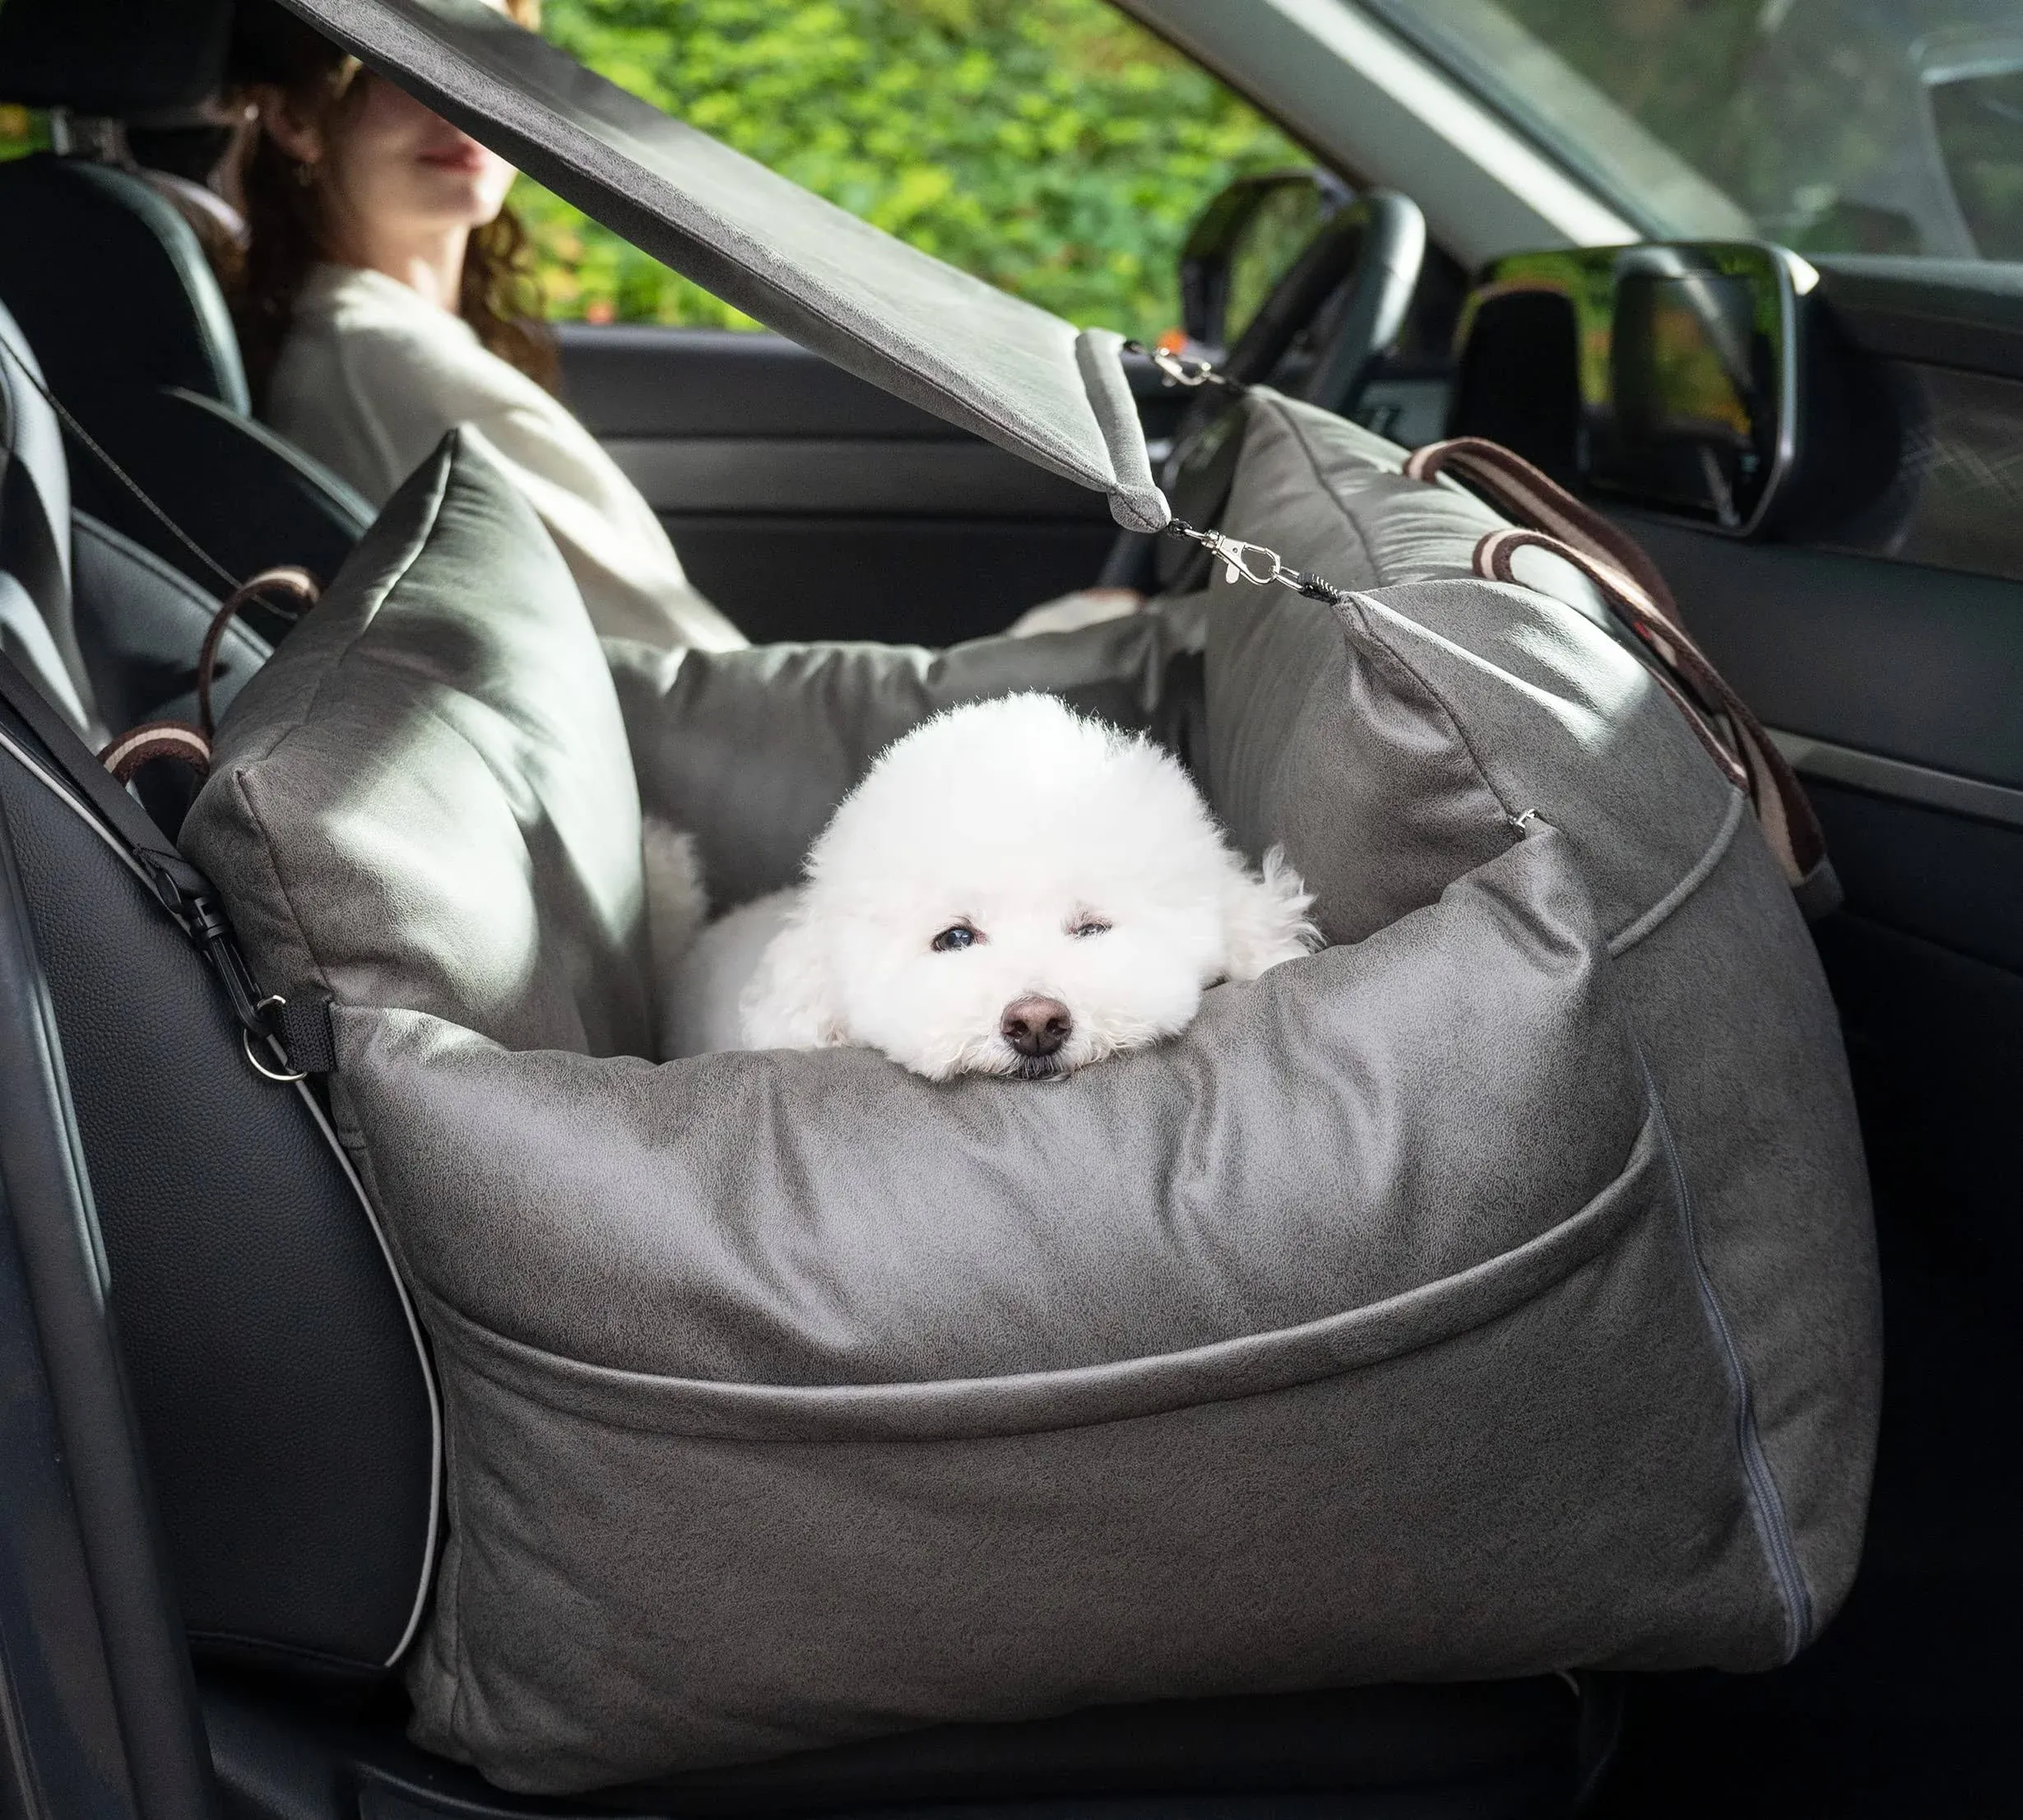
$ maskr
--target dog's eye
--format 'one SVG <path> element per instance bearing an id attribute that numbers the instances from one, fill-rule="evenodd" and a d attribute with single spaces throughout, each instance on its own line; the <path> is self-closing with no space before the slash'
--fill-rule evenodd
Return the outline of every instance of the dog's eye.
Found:
<path id="1" fill-rule="evenodd" d="M 1111 926 L 1109 922 L 1095 917 L 1086 917 L 1072 927 L 1070 933 L 1078 939 L 1096 936 L 1110 931 Z"/>
<path id="2" fill-rule="evenodd" d="M 965 925 L 957 925 L 944 930 L 934 937 L 930 945 L 935 952 L 959 951 L 968 949 L 979 940 L 977 931 Z"/>

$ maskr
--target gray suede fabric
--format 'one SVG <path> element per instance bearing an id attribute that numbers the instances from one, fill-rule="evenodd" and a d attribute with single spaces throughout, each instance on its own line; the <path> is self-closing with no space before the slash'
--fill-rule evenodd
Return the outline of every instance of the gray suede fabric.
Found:
<path id="1" fill-rule="evenodd" d="M 1149 730 L 1185 758 L 1201 739 L 1201 646 L 1206 636 L 1205 603 L 1198 595 L 1162 602 L 1159 609 L 1060 634 L 982 638 L 946 651 L 864 643 L 774 644 L 726 652 L 672 652 L 612 640 L 606 649 L 629 735 L 643 808 L 693 834 L 701 849 L 712 902 L 720 911 L 791 883 L 828 815 L 883 747 L 928 716 L 957 703 L 1023 689 L 1047 690 L 1121 727 Z"/>
<path id="2" fill-rule="evenodd" d="M 1780 915 L 1790 896 L 1779 867 L 1750 825 L 1691 898 L 1617 958 L 1624 1003 L 1668 1111 L 1712 1288 L 1731 1322 L 1751 1390 L 1755 1423 L 1784 1502 L 1812 1606 L 1793 1618 L 1811 1635 L 1836 1610 L 1859 1559 L 1881 1386 L 1881 1332 L 1866 1171 L 1845 1069 L 1820 1065 L 1821 1056 L 1839 1059 L 1840 1030 L 1813 945 L 1798 915 Z"/>
<path id="3" fill-rule="evenodd" d="M 1529 810 L 1567 834 L 1608 931 L 1635 1038 L 1669 1118 L 1712 1298 L 1740 1355 L 1742 1391 L 1803 1572 L 1790 1632 L 1794 1649 L 1836 1610 L 1858 1560 L 1880 1395 L 1880 1310 L 1866 1172 L 1835 1014 L 1812 940 L 1754 822 L 1641 666 L 1571 606 L 1520 588 L 1438 578 L 1464 573 L 1488 509 L 1455 493 L 1390 477 L 1390 459 L 1367 434 L 1309 407 L 1261 395 L 1254 400 L 1227 528 L 1326 575 L 1393 583 L 1342 610 L 1344 648 L 1309 720 L 1325 722 L 1325 740 L 1264 712 L 1261 667 L 1292 688 L 1303 666 L 1285 609 L 1218 580 L 1210 589 L 1209 670 L 1214 794 L 1232 824 L 1254 847 L 1281 838 L 1322 891 L 1319 914 L 1331 934 L 1351 940 L 1426 901 L 1441 878 L 1493 843 L 1487 822 Z M 1422 759 L 1419 728 L 1444 715 L 1477 767 L 1473 790 Z M 1368 796 L 1392 806 L 1357 824 L 1363 863 L 1351 867 L 1315 805 L 1356 803 Z M 1439 707 L 1416 724 L 1390 708 L 1408 685 L 1376 686 L 1402 665 Z"/>
<path id="4" fill-rule="evenodd" d="M 211 775 L 181 835 L 187 852 L 225 887 L 242 938 L 272 990 L 321 989 L 341 1002 L 399 1005 L 452 1017 L 510 1047 L 638 1052 L 650 1042 L 639 808 L 613 683 L 572 578 L 532 510 L 457 431 L 395 496 L 316 611 L 286 640 L 287 657 L 257 672 L 220 726 Z"/>
<path id="5" fill-rule="evenodd" d="M 267 981 L 322 981 L 339 1000 L 333 1117 L 395 1243 L 437 1349 L 448 1429 L 448 1539 L 430 1618 L 409 1667 L 416 1739 L 516 1790 L 573 1791 L 950 1720 L 1012 1719 L 1113 1701 L 1589 1668 L 1769 1667 L 1812 1636 L 1843 1595 L 1858 1546 L 1876 1409 L 1876 1311 L 1865 1186 L 1833 1014 L 1799 919 L 1743 805 L 1636 661 L 1571 606 L 1464 578 L 1484 508 L 1385 471 L 1396 453 L 1331 418 L 1256 394 L 1227 529 L 1362 589 L 1339 609 L 1241 585 L 1086 633 L 931 653 L 833 645 L 688 657 L 596 646 L 578 604 L 556 595 L 483 458 L 452 441 L 233 711 L 190 829 Z M 1337 945 L 1209 997 L 1181 1038 L 1051 1084 L 921 1081 L 866 1052 L 718 1055 L 655 1066 L 638 1015 L 651 993 L 636 908 L 639 802 L 694 832 L 720 903 L 783 883 L 822 817 L 886 740 L 951 700 L 1049 687 L 1181 744 L 1243 842 L 1284 842 Z"/>

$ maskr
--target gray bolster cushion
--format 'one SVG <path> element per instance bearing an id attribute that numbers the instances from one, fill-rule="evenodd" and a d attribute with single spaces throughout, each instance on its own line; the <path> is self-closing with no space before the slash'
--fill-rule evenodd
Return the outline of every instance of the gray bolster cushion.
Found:
<path id="1" fill-rule="evenodd" d="M 1834 1014 L 1803 923 L 1742 803 L 1636 661 L 1571 606 L 1469 574 L 1485 508 L 1399 476 L 1394 451 L 1329 416 L 1256 393 L 1225 528 L 1360 590 L 1340 609 L 1218 578 L 1202 600 L 1087 633 L 930 653 L 821 645 L 678 658 L 599 644 L 540 527 L 478 450 L 455 438 L 400 494 L 319 606 L 234 704 L 186 840 L 221 887 L 264 983 L 336 999 L 333 1121 L 387 1228 L 434 1343 L 448 1429 L 447 1535 L 430 1618 L 407 1667 L 418 1740 L 520 1790 L 577 1791 L 954 1720 L 1012 1720 L 1108 1702 L 1590 1668 L 1769 1667 L 1804 1645 L 1843 1597 L 1858 1549 L 1876 1418 L 1877 1319 L 1866 1185 Z M 866 1051 L 722 1055 L 655 1066 L 640 895 L 640 803 L 694 831 L 718 903 L 774 886 L 880 743 L 949 700 L 1037 685 L 1176 740 L 1246 847 L 1285 843 L 1334 946 L 1208 998 L 1183 1038 L 1051 1084 L 921 1081 Z"/>

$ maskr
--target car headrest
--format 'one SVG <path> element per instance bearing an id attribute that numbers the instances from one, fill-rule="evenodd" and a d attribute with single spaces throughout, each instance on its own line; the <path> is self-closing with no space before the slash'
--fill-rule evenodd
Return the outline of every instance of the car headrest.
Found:
<path id="1" fill-rule="evenodd" d="M 144 7 L 128 0 L 7 0 L 0 19 L 0 100 L 30 107 L 69 109 L 76 113 L 122 118 L 137 112 L 190 106 L 216 93 L 222 80 L 230 20 L 230 0 L 151 0 Z"/>
<path id="2" fill-rule="evenodd" d="M 215 400 L 243 416 L 251 409 L 244 367 L 222 291 L 192 227 L 155 187 L 132 172 L 76 160 L 37 155 L 0 167 L 0 296 L 35 347 L 57 396 L 89 421 L 95 402 L 121 400 L 137 388 L 177 387 Z"/>
<path id="3" fill-rule="evenodd" d="M 0 306 L 0 644 L 81 734 L 95 731 L 90 687 L 75 633 L 72 614 L 70 490 L 61 431 L 53 413 L 36 389 L 40 376 L 34 353 L 12 317 Z"/>

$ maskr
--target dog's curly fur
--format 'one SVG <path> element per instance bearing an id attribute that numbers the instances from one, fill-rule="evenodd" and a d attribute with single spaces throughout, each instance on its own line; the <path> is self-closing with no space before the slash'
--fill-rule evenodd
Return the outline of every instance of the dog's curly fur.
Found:
<path id="1" fill-rule="evenodd" d="M 885 750 L 810 850 L 802 886 L 746 906 L 708 927 L 688 955 L 676 991 L 692 1010 L 684 1050 L 865 1045 L 925 1076 L 1057 1075 L 1177 1033 L 1196 1015 L 1204 989 L 1220 980 L 1247 981 L 1319 945 L 1304 884 L 1275 849 L 1256 871 L 1232 848 L 1179 763 L 1153 743 L 1079 716 L 1052 696 L 1025 694 L 958 708 L 930 719 Z M 1036 1056 L 1006 1034 L 1011 1008 L 1037 1000 L 1065 1013 L 1059 1048 Z M 728 1028 L 729 984 L 739 980 L 737 1028 Z"/>

